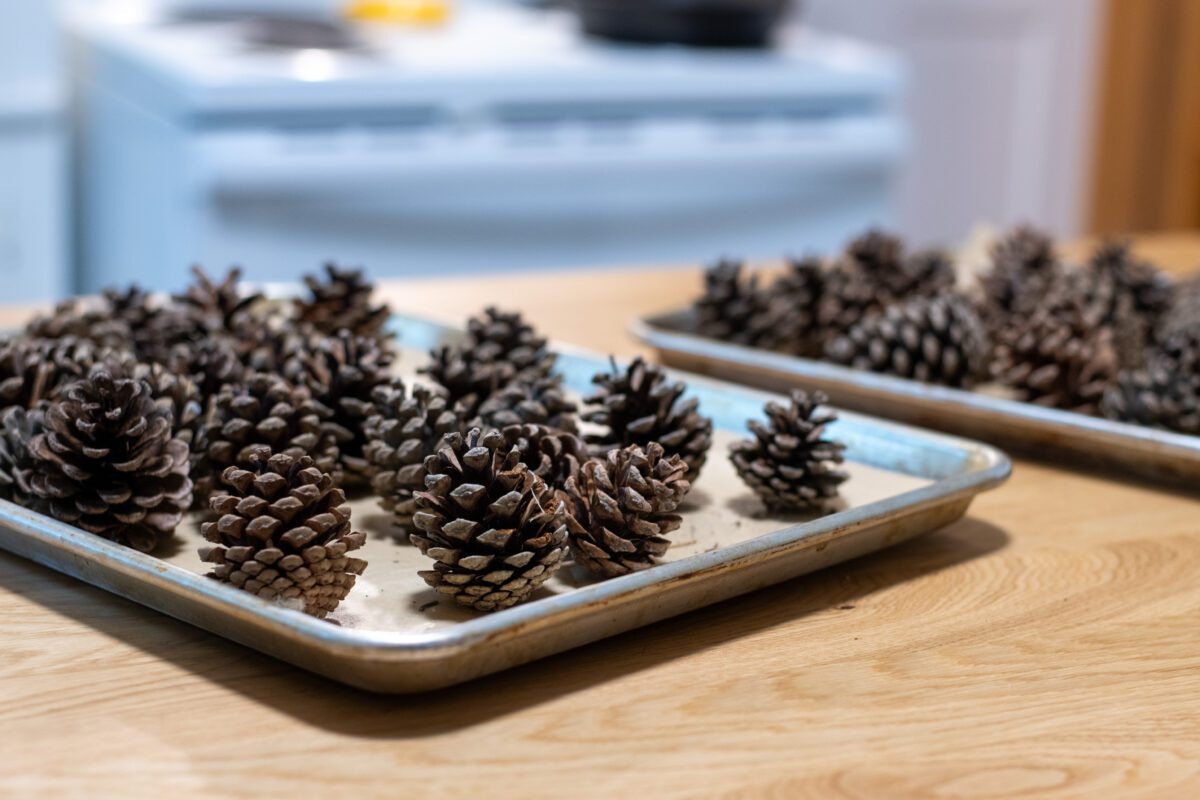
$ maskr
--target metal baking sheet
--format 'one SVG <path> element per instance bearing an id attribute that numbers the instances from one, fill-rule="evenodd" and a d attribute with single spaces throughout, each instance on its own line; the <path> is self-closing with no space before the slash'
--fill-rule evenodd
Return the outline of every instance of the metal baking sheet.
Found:
<path id="1" fill-rule="evenodd" d="M 415 571 L 426 562 L 414 547 L 399 541 L 372 497 L 351 502 L 355 527 L 369 534 L 362 552 L 369 565 L 353 591 L 329 621 L 321 621 L 207 579 L 196 551 L 201 541 L 197 519 L 186 520 L 169 551 L 148 557 L 11 504 L 0 502 L 0 547 L 177 618 L 341 682 L 379 692 L 413 692 L 443 687 L 507 668 L 745 593 L 930 532 L 959 518 L 977 493 L 1000 484 L 1011 471 L 1007 457 L 989 446 L 845 413 L 833 430 L 848 446 L 850 480 L 844 485 L 845 507 L 823 518 L 771 516 L 737 478 L 723 451 L 772 395 L 681 374 L 717 426 L 713 454 L 683 508 L 684 522 L 663 565 L 605 582 L 592 582 L 569 564 L 528 603 L 489 615 L 468 613 L 426 587 Z M 393 324 L 404 346 L 398 372 L 412 374 L 430 347 L 460 335 L 442 326 L 410 318 L 397 318 Z M 573 392 L 587 392 L 592 374 L 607 366 L 607 358 L 560 347 L 560 365 Z"/>
<path id="2" fill-rule="evenodd" d="M 716 341 L 696 334 L 694 313 L 689 309 L 649 317 L 630 323 L 633 336 L 656 350 L 665 365 L 770 390 L 782 390 L 797 385 L 824 390 L 839 406 L 986 441 L 1036 457 L 1109 469 L 1158 481 L 1193 485 L 1200 476 L 1200 437 L 1133 425 L 1028 403 L 1006 396 L 1001 388 L 988 386 L 972 391 L 942 387 L 793 356 Z"/>

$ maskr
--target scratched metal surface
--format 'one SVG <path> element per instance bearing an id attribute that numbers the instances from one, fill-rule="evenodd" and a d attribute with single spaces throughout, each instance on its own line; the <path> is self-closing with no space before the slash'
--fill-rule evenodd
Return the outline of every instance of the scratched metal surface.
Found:
<path id="1" fill-rule="evenodd" d="M 368 533 L 367 571 L 331 622 L 320 621 L 207 579 L 195 550 L 200 541 L 197 519 L 187 521 L 171 546 L 153 556 L 136 553 L 9 503 L 0 502 L 0 546 L 137 602 L 341 682 L 380 692 L 415 692 L 454 684 L 637 627 L 874 551 L 943 526 L 962 515 L 975 494 L 1003 482 L 1011 468 L 1006 456 L 991 447 L 846 413 L 835 425 L 835 435 L 847 442 L 851 479 L 845 484 L 843 508 L 821 518 L 771 516 L 736 477 L 723 452 L 771 395 L 683 374 L 718 429 L 712 455 L 684 509 L 685 520 L 663 565 L 606 582 L 592 582 L 576 567 L 565 568 L 530 603 L 489 615 L 466 613 L 427 588 L 415 573 L 424 560 L 413 547 L 400 541 L 370 497 L 352 502 L 355 526 Z M 403 347 L 398 371 L 410 378 L 429 347 L 460 334 L 439 325 L 398 316 L 393 323 Z M 607 365 L 606 358 L 564 347 L 559 361 L 573 392 L 587 392 L 591 375 Z"/>

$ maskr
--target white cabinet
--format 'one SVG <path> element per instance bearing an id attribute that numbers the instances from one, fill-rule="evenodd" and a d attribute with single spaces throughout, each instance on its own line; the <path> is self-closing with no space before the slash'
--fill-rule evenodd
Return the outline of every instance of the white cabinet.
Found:
<path id="1" fill-rule="evenodd" d="M 808 0 L 800 13 L 813 26 L 850 34 L 888 45 L 908 61 L 909 77 L 906 104 L 913 145 L 899 181 L 899 228 L 917 240 L 957 241 L 978 221 L 1002 226 L 1028 220 L 1063 236 L 1080 231 L 1086 204 L 1093 83 L 1104 6 L 1098 0 Z"/>

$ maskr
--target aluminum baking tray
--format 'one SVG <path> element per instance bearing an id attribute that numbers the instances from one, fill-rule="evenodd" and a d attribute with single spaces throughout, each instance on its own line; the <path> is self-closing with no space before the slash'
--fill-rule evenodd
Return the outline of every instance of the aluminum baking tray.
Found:
<path id="1" fill-rule="evenodd" d="M 630 328 L 636 338 L 656 350 L 661 361 L 669 366 L 778 392 L 795 385 L 824 390 L 841 407 L 991 442 L 1010 450 L 1042 458 L 1104 468 L 1154 480 L 1195 485 L 1200 476 L 1200 437 L 1128 424 L 1023 402 L 1005 395 L 1003 388 L 987 386 L 974 391 L 937 386 L 814 360 L 721 342 L 695 334 L 695 315 L 689 308 L 632 321 Z"/>
<path id="2" fill-rule="evenodd" d="M 1011 468 L 1007 457 L 989 446 L 845 413 L 833 430 L 848 446 L 850 480 L 844 486 L 845 508 L 820 518 L 770 516 L 738 480 L 723 451 L 772 395 L 691 376 L 681 376 L 717 425 L 713 455 L 683 508 L 684 521 L 665 564 L 605 582 L 589 582 L 573 564 L 563 569 L 530 603 L 489 615 L 471 614 L 427 588 L 415 572 L 425 561 L 414 547 L 399 542 L 371 497 L 351 502 L 355 527 L 369 535 L 361 553 L 369 565 L 354 590 L 329 621 L 321 621 L 207 579 L 195 549 L 201 542 L 196 519 L 185 521 L 170 552 L 150 556 L 132 551 L 9 503 L 0 502 L 0 547 L 172 616 L 343 683 L 381 692 L 413 692 L 443 687 L 549 655 L 807 573 L 934 530 L 961 517 L 976 494 L 1004 482 Z M 411 374 L 431 346 L 461 335 L 440 325 L 410 318 L 395 318 L 394 328 L 404 346 L 398 371 Z M 607 366 L 607 358 L 560 347 L 560 363 L 572 391 L 587 391 L 593 373 Z"/>

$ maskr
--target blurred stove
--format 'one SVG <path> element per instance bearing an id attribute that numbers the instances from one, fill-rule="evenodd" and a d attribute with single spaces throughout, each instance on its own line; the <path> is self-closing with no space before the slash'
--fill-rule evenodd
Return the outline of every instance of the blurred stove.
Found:
<path id="1" fill-rule="evenodd" d="M 597 43 L 583 38 L 567 12 L 478 2 L 461 4 L 449 25 L 422 29 L 344 25 L 331 16 L 176 13 L 129 23 L 94 15 L 74 22 L 80 95 L 84 289 L 132 279 L 154 287 L 177 284 L 187 265 L 243 263 L 256 279 L 291 279 L 326 257 L 365 264 L 378 276 L 631 263 L 692 262 L 731 252 L 753 257 L 834 246 L 855 228 L 891 219 L 891 190 L 904 136 L 896 108 L 901 74 L 892 58 L 857 44 L 793 29 L 768 51 L 705 51 Z"/>

